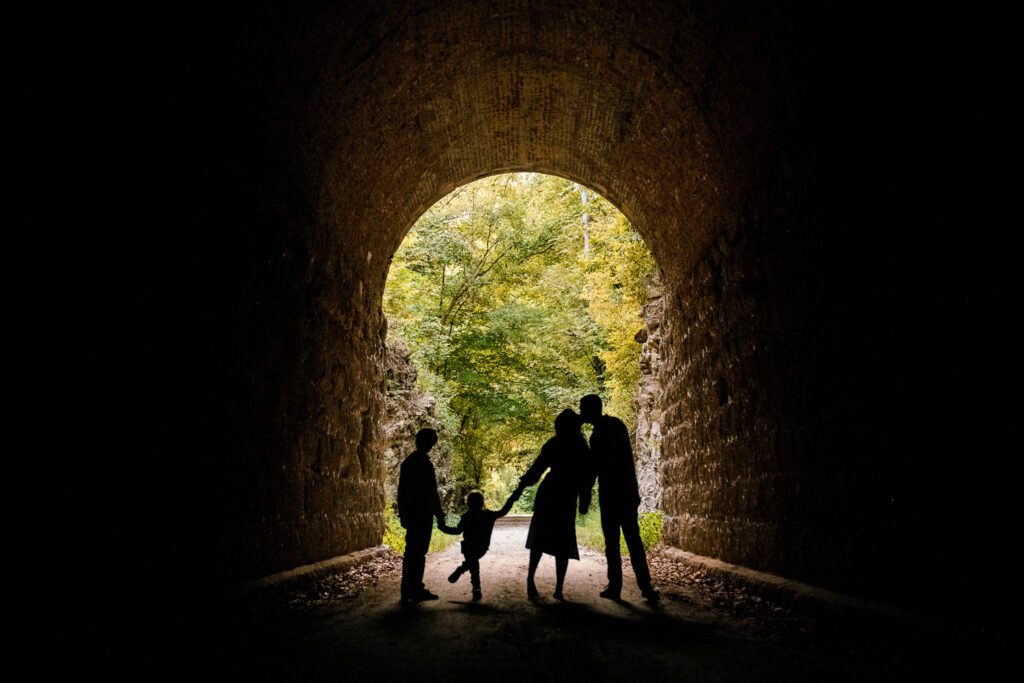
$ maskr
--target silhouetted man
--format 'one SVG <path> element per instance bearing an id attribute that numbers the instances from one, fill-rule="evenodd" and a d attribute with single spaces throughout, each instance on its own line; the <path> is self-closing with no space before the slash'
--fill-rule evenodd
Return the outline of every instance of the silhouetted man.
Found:
<path id="1" fill-rule="evenodd" d="M 638 512 L 640 498 L 629 434 L 623 422 L 617 418 L 602 414 L 602 403 L 599 396 L 591 394 L 580 399 L 580 412 L 583 422 L 593 425 L 590 446 L 592 477 L 598 479 L 601 522 L 606 549 L 608 585 L 599 595 L 605 599 L 619 600 L 622 586 L 622 570 L 619 538 L 621 529 L 627 545 L 638 585 L 647 602 L 657 602 L 661 597 L 652 584 L 644 547 L 639 533 Z"/>
<path id="2" fill-rule="evenodd" d="M 435 516 L 441 526 L 445 524 L 445 518 L 438 493 L 435 470 L 428 454 L 437 441 L 437 432 L 426 427 L 416 434 L 416 450 L 405 459 L 401 465 L 397 499 L 400 522 L 406 530 L 405 548 L 401 588 L 401 601 L 407 604 L 428 600 L 435 600 L 439 597 L 425 588 L 422 582 L 426 555 L 428 551 Z"/>

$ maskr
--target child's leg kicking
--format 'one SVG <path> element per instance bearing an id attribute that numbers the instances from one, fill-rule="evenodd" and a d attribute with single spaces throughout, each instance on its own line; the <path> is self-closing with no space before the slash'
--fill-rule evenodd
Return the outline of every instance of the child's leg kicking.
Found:
<path id="1" fill-rule="evenodd" d="M 465 557 L 464 562 L 452 572 L 452 574 L 448 578 L 449 583 L 456 583 L 462 574 L 471 569 L 470 562 L 472 561 L 467 557 Z"/>

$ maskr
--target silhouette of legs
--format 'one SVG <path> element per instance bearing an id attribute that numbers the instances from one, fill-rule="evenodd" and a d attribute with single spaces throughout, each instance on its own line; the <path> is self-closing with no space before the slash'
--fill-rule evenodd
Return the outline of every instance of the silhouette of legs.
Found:
<path id="1" fill-rule="evenodd" d="M 466 560 L 465 564 L 468 565 L 468 570 L 470 574 L 473 600 L 478 600 L 482 598 L 480 579 L 480 575 L 479 560 L 476 558 Z"/>
<path id="2" fill-rule="evenodd" d="M 608 580 L 608 587 L 601 593 L 602 597 L 618 599 L 622 584 L 622 574 L 619 535 L 620 528 L 618 515 L 614 513 L 612 509 L 601 506 L 601 525 L 604 538 Z"/>
<path id="3" fill-rule="evenodd" d="M 428 552 L 430 539 L 432 531 L 432 520 L 428 517 L 425 522 L 419 521 L 410 524 L 406 531 L 406 546 L 403 558 L 403 568 L 401 588 L 401 597 L 403 601 L 413 601 L 425 598 L 428 593 L 422 582 L 425 564 L 425 556 Z"/>
<path id="4" fill-rule="evenodd" d="M 657 603 L 661 597 L 659 592 L 653 586 L 646 556 L 646 552 L 640 535 L 638 521 L 636 514 L 626 515 L 622 522 L 623 534 L 626 542 L 637 583 L 644 598 L 650 603 Z"/>
<path id="5" fill-rule="evenodd" d="M 537 599 L 539 596 L 535 583 L 535 573 L 544 552 L 536 549 L 531 549 L 529 563 L 527 579 L 527 594 L 529 599 Z M 556 556 L 555 560 L 556 570 L 556 588 L 554 594 L 554 599 L 563 600 L 563 587 L 569 560 L 568 556 Z"/>
<path id="6" fill-rule="evenodd" d="M 451 583 L 456 583 L 463 573 L 468 570 L 467 562 L 464 562 L 459 566 L 449 575 L 448 580 Z"/>
<path id="7" fill-rule="evenodd" d="M 644 594 L 651 589 L 651 579 L 644 546 L 640 536 L 638 521 L 636 515 L 625 515 L 621 523 L 623 535 L 625 539 L 638 586 Z M 620 583 L 621 581 L 621 568 L 620 570 Z"/>
<path id="8" fill-rule="evenodd" d="M 528 569 L 527 582 L 527 594 L 529 599 L 536 599 L 539 595 L 535 583 L 535 573 L 543 552 L 537 549 L 531 549 Z"/>
<path id="9" fill-rule="evenodd" d="M 653 588 L 644 546 L 640 536 L 638 520 L 636 512 L 630 509 L 619 510 L 611 507 L 607 509 L 601 508 L 601 520 L 606 549 L 606 557 L 608 569 L 608 587 L 601 593 L 601 597 L 619 600 L 622 584 L 621 556 L 619 537 L 620 527 L 628 549 L 638 586 L 646 599 L 650 602 L 657 602 L 661 595 Z"/>
<path id="10" fill-rule="evenodd" d="M 468 571 L 470 573 L 472 590 L 473 600 L 478 600 L 482 598 L 480 578 L 479 558 L 469 557 L 465 557 L 464 561 L 460 566 L 456 568 L 448 578 L 449 582 L 453 583 L 457 582 L 461 575 Z"/>
<path id="11" fill-rule="evenodd" d="M 558 600 L 563 600 L 563 586 L 569 560 L 568 556 L 558 556 L 555 558 L 556 566 L 556 587 L 553 597 Z"/>

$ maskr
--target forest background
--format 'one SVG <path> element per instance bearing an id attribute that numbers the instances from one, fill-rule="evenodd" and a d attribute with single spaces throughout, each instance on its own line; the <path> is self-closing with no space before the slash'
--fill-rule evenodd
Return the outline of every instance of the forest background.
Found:
<path id="1" fill-rule="evenodd" d="M 643 325 L 640 313 L 656 268 L 648 249 L 626 219 L 610 202 L 591 190 L 565 179 L 532 173 L 494 175 L 459 188 L 432 206 L 413 226 L 391 262 L 384 299 L 389 338 L 405 341 L 417 371 L 419 389 L 435 398 L 441 450 L 451 453 L 454 501 L 461 501 L 468 490 L 481 489 L 490 508 L 500 507 L 553 431 L 554 418 L 563 408 L 577 408 L 580 396 L 595 392 L 603 397 L 607 411 L 634 429 L 640 346 L 634 338 Z M 530 512 L 535 489 L 527 490 L 514 511 Z"/>

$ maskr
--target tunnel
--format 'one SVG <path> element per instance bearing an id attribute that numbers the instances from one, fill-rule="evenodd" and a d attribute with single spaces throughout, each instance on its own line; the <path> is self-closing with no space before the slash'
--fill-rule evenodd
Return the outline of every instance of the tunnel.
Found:
<path id="1" fill-rule="evenodd" d="M 1000 77 L 996 21 L 935 10 L 785 3 L 512 1 L 498 2 L 323 3 L 300 8 L 266 2 L 243 11 L 98 13 L 27 18 L 23 82 L 37 93 L 21 116 L 50 126 L 39 165 L 58 180 L 24 217 L 79 226 L 50 251 L 74 266 L 39 268 L 30 276 L 52 309 L 80 312 L 86 324 L 56 315 L 43 336 L 70 393 L 33 392 L 35 404 L 50 412 L 76 405 L 64 434 L 102 454 L 94 458 L 69 457 L 59 474 L 41 470 L 61 533 L 60 562 L 88 558 L 93 580 L 123 597 L 220 588 L 378 545 L 384 530 L 380 432 L 386 324 L 380 305 L 390 259 L 411 225 L 435 201 L 466 182 L 505 171 L 531 171 L 561 176 L 598 191 L 622 210 L 649 245 L 664 284 L 662 485 L 666 543 L 697 554 L 860 596 L 930 606 L 966 571 L 983 594 L 996 590 L 998 572 L 949 560 L 991 551 L 1004 517 L 992 474 L 1003 454 L 1001 372 L 1010 351 L 1000 315 L 1013 269 L 994 195 L 1004 180 L 990 132 L 1008 124 L 1003 89 L 988 89 L 976 74 Z M 69 365 L 62 344 L 81 337 L 88 370 Z M 968 26 L 972 50 L 954 47 Z"/>
<path id="2" fill-rule="evenodd" d="M 781 112 L 770 88 L 772 61 L 755 39 L 757 17 L 740 17 L 724 28 L 716 14 L 673 8 L 668 22 L 660 12 L 595 7 L 567 12 L 557 7 L 477 6 L 370 18 L 378 24 L 354 41 L 338 39 L 342 17 L 320 21 L 301 44 L 335 46 L 316 58 L 328 60 L 310 82 L 290 76 L 276 102 L 296 102 L 288 87 L 296 82 L 305 90 L 293 125 L 305 142 L 290 150 L 300 178 L 280 178 L 305 200 L 288 206 L 282 220 L 302 226 L 302 236 L 280 236 L 266 274 L 276 281 L 264 304 L 268 337 L 252 372 L 254 414 L 276 416 L 253 434 L 257 480 L 274 487 L 254 502 L 253 518 L 243 520 L 242 572 L 270 573 L 375 544 L 382 533 L 378 433 L 382 396 L 382 286 L 391 257 L 409 226 L 435 200 L 467 181 L 501 171 L 538 171 L 559 175 L 592 187 L 619 205 L 650 245 L 666 284 L 665 508 L 670 542 L 706 555 L 808 578 L 824 572 L 814 558 L 830 541 L 813 523 L 836 495 L 854 496 L 855 482 L 799 493 L 802 479 L 831 465 L 800 454 L 807 429 L 792 412 L 795 394 L 808 379 L 786 359 L 804 356 L 798 327 L 809 312 L 804 302 L 774 298 L 801 287 L 786 262 L 787 242 L 780 217 L 796 210 L 778 189 L 787 154 L 778 144 Z M 715 54 L 711 40 L 734 46 L 727 58 Z"/>

